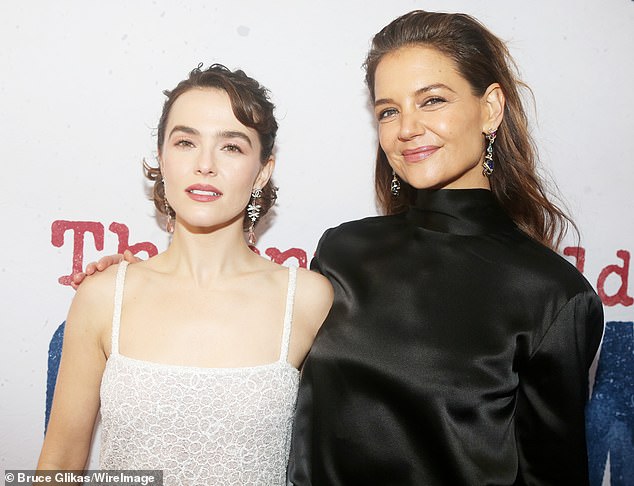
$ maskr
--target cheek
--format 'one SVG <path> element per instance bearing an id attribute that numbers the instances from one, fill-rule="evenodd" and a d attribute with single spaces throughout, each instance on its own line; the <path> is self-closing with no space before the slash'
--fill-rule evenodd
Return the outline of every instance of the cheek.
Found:
<path id="1" fill-rule="evenodd" d="M 485 147 L 484 144 L 484 135 L 480 132 L 479 127 L 472 124 L 466 127 L 462 136 L 463 142 L 463 152 L 471 158 L 478 159 L 483 155 Z"/>
<path id="2" fill-rule="evenodd" d="M 191 171 L 188 164 L 181 159 L 165 156 L 161 165 L 161 174 L 164 181 L 166 194 L 168 199 L 173 198 L 179 193 L 186 181 L 189 181 Z"/>
<path id="3" fill-rule="evenodd" d="M 449 142 L 455 151 L 465 153 L 471 153 L 480 151 L 482 139 L 478 126 L 469 120 L 457 118 L 444 120 L 437 125 L 437 133 L 447 142 Z"/>
<path id="4" fill-rule="evenodd" d="M 379 125 L 378 129 L 378 133 L 379 143 L 384 152 L 389 153 L 392 146 L 394 142 L 394 136 L 395 136 L 393 127 L 388 124 L 383 125 Z"/>
<path id="5" fill-rule="evenodd" d="M 164 163 L 161 170 L 162 176 L 167 185 L 167 186 L 176 184 L 181 177 L 182 179 L 182 168 L 180 171 L 177 165 L 168 163 Z"/>
<path id="6" fill-rule="evenodd" d="M 241 165 L 240 167 L 236 166 L 230 166 L 225 173 L 227 181 L 232 181 L 233 186 L 250 194 L 259 173 L 260 165 Z"/>
<path id="7" fill-rule="evenodd" d="M 175 199 L 175 195 L 177 191 L 176 185 L 176 180 L 170 172 L 169 170 L 165 171 L 162 172 L 164 188 L 164 193 L 165 197 L 168 201 L 172 201 Z"/>
<path id="8" fill-rule="evenodd" d="M 450 142 L 461 139 L 460 138 L 465 132 L 464 120 L 454 116 L 439 116 L 429 124 L 429 129 L 445 141 Z"/>

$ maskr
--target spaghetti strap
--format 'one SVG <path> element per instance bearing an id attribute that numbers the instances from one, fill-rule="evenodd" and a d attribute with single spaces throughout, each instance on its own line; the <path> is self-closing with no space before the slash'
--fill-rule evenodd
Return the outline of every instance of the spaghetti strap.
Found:
<path id="1" fill-rule="evenodd" d="M 111 345 L 111 355 L 117 355 L 119 352 L 119 334 L 121 314 L 123 297 L 124 283 L 126 271 L 128 265 L 128 261 L 122 261 L 119 265 L 116 277 L 114 303 L 114 307 L 112 324 Z"/>
<path id="2" fill-rule="evenodd" d="M 296 285 L 296 281 L 297 267 L 288 267 L 288 282 L 286 304 L 285 314 L 280 356 L 279 362 L 286 362 L 288 358 L 293 312 L 294 300 Z"/>

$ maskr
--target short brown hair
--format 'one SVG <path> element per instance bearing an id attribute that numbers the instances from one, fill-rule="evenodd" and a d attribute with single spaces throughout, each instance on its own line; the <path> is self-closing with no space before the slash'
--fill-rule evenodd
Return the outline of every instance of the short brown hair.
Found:
<path id="1" fill-rule="evenodd" d="M 183 80 L 172 90 L 167 90 L 163 92 L 167 98 L 164 103 L 157 130 L 157 147 L 160 154 L 164 140 L 167 121 L 171 108 L 178 97 L 189 90 L 197 88 L 215 88 L 226 92 L 229 97 L 234 115 L 244 125 L 257 131 L 261 146 L 260 161 L 265 164 L 273 152 L 278 125 L 274 115 L 274 105 L 270 100 L 268 90 L 241 70 L 232 71 L 221 64 L 213 64 L 208 68 L 203 70 L 201 63 L 190 72 L 188 78 Z M 156 209 L 166 216 L 169 209 L 171 217 L 175 216 L 173 209 L 166 205 L 164 185 L 160 167 L 152 167 L 144 161 L 144 175 L 154 182 L 152 195 Z M 276 189 L 271 178 L 262 189 L 262 194 L 258 202 L 261 216 L 267 213 L 276 200 Z M 245 231 L 250 227 L 251 221 L 245 217 L 243 224 Z"/>

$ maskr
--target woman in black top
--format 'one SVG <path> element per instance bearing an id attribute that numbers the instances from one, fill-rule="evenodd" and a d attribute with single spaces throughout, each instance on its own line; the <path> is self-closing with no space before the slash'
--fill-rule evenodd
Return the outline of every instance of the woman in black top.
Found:
<path id="1" fill-rule="evenodd" d="M 380 143 L 376 165 L 376 195 L 386 215 L 346 223 L 323 234 L 312 267 L 329 278 L 335 289 L 335 301 L 305 363 L 298 402 L 288 479 L 295 485 L 524 485 L 582 485 L 588 482 L 583 410 L 588 396 L 588 372 L 603 334 L 602 303 L 586 280 L 555 251 L 570 220 L 547 197 L 534 167 L 536 159 L 511 59 L 505 45 L 477 21 L 466 15 L 414 11 L 393 21 L 375 36 L 366 63 L 366 79 L 375 108 Z"/>

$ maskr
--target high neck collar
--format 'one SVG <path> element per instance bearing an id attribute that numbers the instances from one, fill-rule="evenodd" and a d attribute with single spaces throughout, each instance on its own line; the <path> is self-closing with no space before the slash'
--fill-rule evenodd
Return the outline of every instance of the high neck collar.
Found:
<path id="1" fill-rule="evenodd" d="M 417 190 L 415 203 L 409 208 L 406 216 L 409 221 L 418 226 L 429 230 L 460 235 L 473 235 L 486 234 L 514 227 L 513 223 L 497 202 L 491 191 L 484 189 L 443 189 L 439 190 Z"/>

